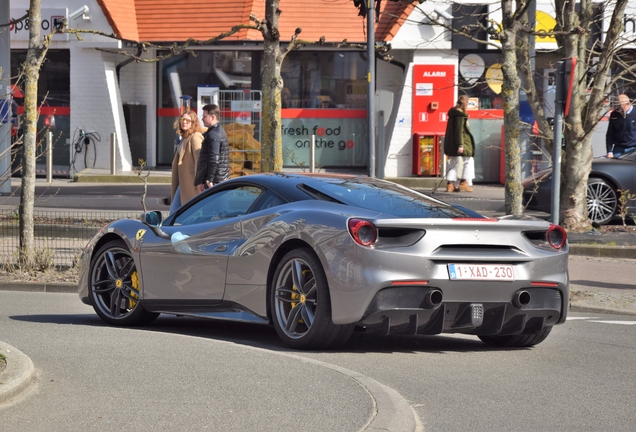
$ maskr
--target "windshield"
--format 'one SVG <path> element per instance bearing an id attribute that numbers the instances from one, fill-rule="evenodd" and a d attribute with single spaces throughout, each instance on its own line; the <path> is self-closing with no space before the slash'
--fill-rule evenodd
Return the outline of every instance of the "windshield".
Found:
<path id="1" fill-rule="evenodd" d="M 389 182 L 376 182 L 371 179 L 353 179 L 349 180 L 340 180 L 313 182 L 309 185 L 305 183 L 300 187 L 316 199 L 335 201 L 400 217 L 413 218 L 443 218 L 466 217 L 470 215 L 458 209 L 412 190 Z"/>

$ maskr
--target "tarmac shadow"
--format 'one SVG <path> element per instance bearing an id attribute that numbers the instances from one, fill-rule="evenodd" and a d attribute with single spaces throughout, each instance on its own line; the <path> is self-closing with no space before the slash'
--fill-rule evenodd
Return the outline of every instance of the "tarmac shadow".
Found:
<path id="1" fill-rule="evenodd" d="M 177 334 L 216 340 L 281 352 L 294 352 L 301 353 L 306 351 L 295 350 L 284 344 L 279 338 L 274 328 L 268 325 L 167 315 L 161 315 L 158 319 L 149 325 L 137 327 L 129 327 L 130 330 Z M 443 354 L 449 352 L 479 352 L 517 350 L 521 348 L 504 348 L 488 346 L 475 337 L 456 337 L 442 334 L 429 336 L 417 335 L 412 336 L 394 335 L 383 335 L 371 333 L 354 332 L 350 340 L 341 348 L 329 350 L 312 350 L 307 352 L 352 353 L 418 353 Z M 79 325 L 101 327 L 111 327 L 94 314 L 38 314 L 10 316 L 12 320 L 37 323 L 65 325 Z M 116 327 L 112 328 L 126 329 L 126 327 Z"/>

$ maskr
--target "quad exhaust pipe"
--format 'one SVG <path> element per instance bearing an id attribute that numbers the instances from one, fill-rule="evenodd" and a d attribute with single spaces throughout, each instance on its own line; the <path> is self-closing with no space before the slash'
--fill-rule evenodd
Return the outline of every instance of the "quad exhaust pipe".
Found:
<path id="1" fill-rule="evenodd" d="M 531 296 L 529 292 L 524 290 L 520 291 L 518 291 L 514 296 L 512 302 L 514 307 L 518 308 L 519 309 L 529 304 L 531 300 Z"/>

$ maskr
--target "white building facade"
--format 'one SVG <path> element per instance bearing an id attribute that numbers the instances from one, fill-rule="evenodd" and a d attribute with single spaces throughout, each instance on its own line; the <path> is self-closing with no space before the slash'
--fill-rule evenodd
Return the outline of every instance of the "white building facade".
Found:
<path id="1" fill-rule="evenodd" d="M 50 98 L 40 113 L 54 116 L 57 135 L 54 169 L 72 176 L 86 168 L 110 169 L 110 136 L 116 133 L 117 171 L 131 171 L 141 157 L 151 167 L 169 167 L 173 146 L 172 124 L 179 114 L 178 96 L 189 93 L 196 100 L 197 86 L 210 85 L 240 91 L 261 89 L 258 74 L 262 49 L 257 47 L 250 51 L 230 43 L 196 48 L 203 55 L 148 62 L 136 62 L 114 51 L 138 52 L 135 46 L 123 46 L 121 41 L 94 33 L 81 33 L 81 41 L 73 34 L 57 34 L 50 48 L 52 60 L 42 68 L 40 99 Z M 459 25 L 474 13 L 486 13 L 496 19 L 499 3 L 427 2 L 415 8 L 390 41 L 392 61 L 377 61 L 375 102 L 377 123 L 378 173 L 387 178 L 423 175 L 440 176 L 444 170 L 439 148 L 445 129 L 445 114 L 462 92 L 471 98 L 470 123 L 477 142 L 476 163 L 477 182 L 498 182 L 501 177 L 501 139 L 503 108 L 500 93 L 500 54 L 495 45 L 458 40 L 450 31 L 431 24 L 431 18 L 450 26 Z M 307 135 L 317 132 L 322 141 L 322 166 L 327 168 L 366 170 L 368 158 L 366 131 L 366 73 L 360 51 L 314 50 L 310 47 L 289 55 L 282 67 L 290 97 L 283 109 L 285 168 L 304 163 Z M 97 0 L 42 0 L 43 33 L 50 30 L 56 20 L 67 18 L 70 28 L 112 34 L 113 29 Z M 548 110 L 553 84 L 549 76 L 556 57 L 553 41 L 537 41 L 537 73 L 545 77 L 541 82 Z M 12 70 L 14 77 L 27 47 L 28 31 L 18 23 L 11 27 Z M 75 144 L 80 130 L 97 132 L 101 139 L 95 146 L 97 156 L 94 165 L 77 154 Z M 541 154 L 528 143 L 526 173 L 541 167 Z M 11 19 L 19 19 L 28 7 L 28 0 L 11 0 Z M 636 5 L 630 5 L 626 15 L 626 32 L 636 32 L 629 17 L 636 16 Z M 549 17 L 554 14 L 550 2 L 539 2 L 537 10 Z M 150 48 L 142 57 L 150 60 L 162 53 Z M 522 119 L 528 116 L 522 107 Z M 129 110 L 141 106 L 144 110 Z"/>

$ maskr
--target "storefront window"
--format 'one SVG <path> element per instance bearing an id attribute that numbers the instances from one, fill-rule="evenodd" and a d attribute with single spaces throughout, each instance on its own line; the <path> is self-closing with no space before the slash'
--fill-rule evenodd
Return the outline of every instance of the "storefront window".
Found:
<path id="1" fill-rule="evenodd" d="M 188 54 L 169 58 L 160 62 L 160 89 L 159 106 L 163 108 L 179 108 L 181 95 L 188 95 L 194 98 L 192 108 L 198 108 L 196 104 L 197 86 L 203 84 L 219 86 L 220 90 L 252 89 L 252 53 L 248 51 L 197 51 L 196 55 Z"/>
<path id="2" fill-rule="evenodd" d="M 216 87 L 220 90 L 248 90 L 252 88 L 253 76 L 260 75 L 260 65 L 253 62 L 253 53 L 249 51 L 197 51 L 196 55 L 188 54 L 168 58 L 159 62 L 159 78 L 157 124 L 157 165 L 171 165 L 174 153 L 174 141 L 175 137 L 174 122 L 178 118 L 183 96 L 191 96 L 191 107 L 195 110 L 199 109 L 197 97 L 200 86 L 207 86 Z M 212 102 L 206 98 L 201 103 Z"/>
<path id="3" fill-rule="evenodd" d="M 48 130 L 53 131 L 53 170 L 58 171 L 65 171 L 69 170 L 70 140 L 70 55 L 68 50 L 55 49 L 48 51 L 39 73 L 37 102 L 39 107 L 37 150 L 38 157 L 44 152 L 44 133 Z M 23 134 L 20 118 L 23 114 L 24 92 L 23 66 L 26 61 L 27 50 L 11 50 L 11 62 L 12 94 L 20 115 L 14 119 L 12 134 L 15 143 L 20 143 L 19 137 Z M 12 151 L 12 169 L 16 170 L 21 162 L 20 146 L 15 145 Z M 36 162 L 38 170 L 44 170 L 44 157 L 39 157 Z"/>
<path id="4" fill-rule="evenodd" d="M 292 169 L 299 168 L 305 169 L 309 166 L 312 135 L 315 140 L 315 162 L 317 168 L 365 168 L 368 161 L 368 137 L 366 111 L 367 103 L 366 57 L 363 52 L 330 52 L 324 51 L 312 52 L 296 51 L 288 54 L 282 66 L 281 72 L 284 82 L 282 93 L 282 107 L 283 167 Z"/>
<path id="5" fill-rule="evenodd" d="M 284 87 L 282 91 L 282 108 L 328 108 L 351 109 L 366 109 L 367 103 L 366 58 L 363 52 L 316 52 L 294 51 L 287 55 L 281 69 L 281 75 L 284 81 Z"/>

